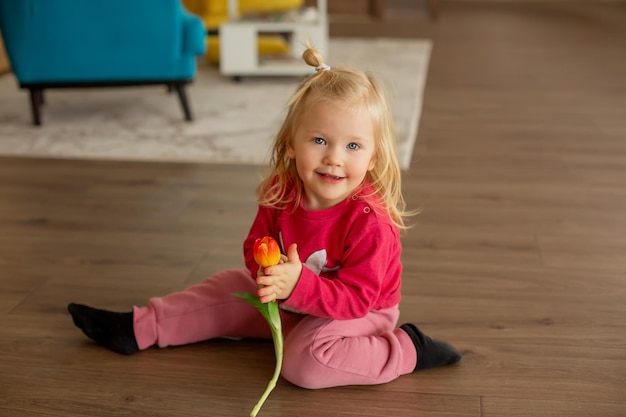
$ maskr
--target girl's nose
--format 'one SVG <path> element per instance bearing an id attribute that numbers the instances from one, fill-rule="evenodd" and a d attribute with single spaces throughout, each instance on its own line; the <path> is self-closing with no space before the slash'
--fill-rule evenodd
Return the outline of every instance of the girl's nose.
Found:
<path id="1" fill-rule="evenodd" d="M 328 165 L 337 166 L 341 165 L 343 158 L 342 160 L 341 150 L 336 148 L 337 147 L 328 147 L 328 148 L 324 156 L 324 158 L 323 162 Z"/>

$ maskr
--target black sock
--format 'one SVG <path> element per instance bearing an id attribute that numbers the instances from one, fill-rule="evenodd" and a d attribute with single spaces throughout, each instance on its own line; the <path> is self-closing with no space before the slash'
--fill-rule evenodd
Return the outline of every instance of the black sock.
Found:
<path id="1" fill-rule="evenodd" d="M 417 352 L 417 364 L 414 372 L 420 370 L 443 366 L 458 363 L 461 359 L 462 355 L 452 346 L 444 342 L 432 339 L 424 334 L 418 327 L 410 323 L 406 323 L 399 327 L 406 332 L 412 340 Z"/>
<path id="2" fill-rule="evenodd" d="M 134 335 L 133 322 L 133 312 L 117 313 L 93 308 L 85 305 L 70 303 L 68 306 L 68 310 L 72 316 L 75 325 L 81 329 L 86 335 L 98 344 L 118 353 L 129 355 L 139 351 Z"/>

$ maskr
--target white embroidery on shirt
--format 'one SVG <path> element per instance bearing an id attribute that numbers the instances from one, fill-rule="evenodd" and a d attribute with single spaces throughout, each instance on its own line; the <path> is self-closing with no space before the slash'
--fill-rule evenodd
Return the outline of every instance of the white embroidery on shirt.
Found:
<path id="1" fill-rule="evenodd" d="M 327 253 L 325 249 L 320 250 L 316 251 L 310 255 L 304 264 L 317 275 L 320 275 L 321 272 L 334 272 L 340 269 L 340 266 L 330 268 L 326 267 L 327 259 Z"/>

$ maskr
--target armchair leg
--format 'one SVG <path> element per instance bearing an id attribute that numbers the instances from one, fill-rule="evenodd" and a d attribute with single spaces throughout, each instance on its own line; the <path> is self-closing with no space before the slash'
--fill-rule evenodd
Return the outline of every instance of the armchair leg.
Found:
<path id="1" fill-rule="evenodd" d="M 185 85 L 181 82 L 178 82 L 173 84 L 173 85 L 177 92 L 180 100 L 181 106 L 182 106 L 186 122 L 187 121 L 191 121 L 192 117 L 190 108 L 185 89 Z"/>
<path id="2" fill-rule="evenodd" d="M 36 127 L 41 125 L 41 106 L 43 103 L 43 90 L 39 88 L 30 88 L 30 97 L 33 123 Z"/>

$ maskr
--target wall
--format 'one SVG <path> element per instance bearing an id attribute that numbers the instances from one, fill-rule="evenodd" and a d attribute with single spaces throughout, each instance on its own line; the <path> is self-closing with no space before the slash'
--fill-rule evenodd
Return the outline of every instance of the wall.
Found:
<path id="1" fill-rule="evenodd" d="M 328 14 L 367 14 L 370 12 L 372 0 L 327 0 Z M 316 5 L 316 0 L 305 0 L 305 5 L 310 6 Z"/>
<path id="2" fill-rule="evenodd" d="M 451 0 L 457 2 L 469 2 L 502 3 L 553 3 L 572 3 L 583 4 L 588 3 L 588 4 L 611 3 L 626 3 L 626 0 Z M 447 0 L 443 0 L 444 3 Z"/>

